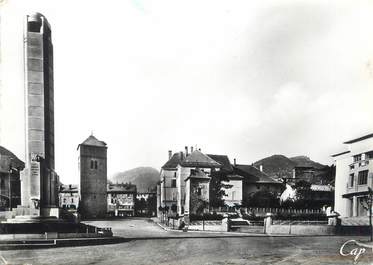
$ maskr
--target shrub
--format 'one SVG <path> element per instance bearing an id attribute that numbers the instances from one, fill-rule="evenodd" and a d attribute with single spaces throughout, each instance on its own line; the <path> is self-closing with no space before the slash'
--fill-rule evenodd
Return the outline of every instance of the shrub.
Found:
<path id="1" fill-rule="evenodd" d="M 321 213 L 278 213 L 274 215 L 274 219 L 277 220 L 285 220 L 304 221 L 327 221 L 328 219 L 326 215 L 327 214 Z"/>
<path id="2" fill-rule="evenodd" d="M 190 214 L 189 218 L 190 218 L 191 221 L 195 221 L 208 220 L 221 220 L 223 219 L 223 215 L 214 213 L 207 213 L 209 214 L 198 215 L 194 214 Z"/>

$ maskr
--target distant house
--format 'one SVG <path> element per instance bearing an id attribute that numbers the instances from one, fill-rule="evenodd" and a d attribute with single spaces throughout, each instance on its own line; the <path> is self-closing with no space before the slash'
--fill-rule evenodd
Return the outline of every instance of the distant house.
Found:
<path id="1" fill-rule="evenodd" d="M 147 192 L 138 192 L 136 195 L 136 203 L 135 207 L 136 215 L 139 216 L 155 216 L 157 211 L 156 198 L 156 191 L 149 191 Z"/>
<path id="2" fill-rule="evenodd" d="M 239 175 L 235 174 L 235 170 L 228 157 L 228 156 L 224 155 L 208 154 L 208 156 L 222 165 L 220 171 L 224 173 L 229 181 L 225 181 L 222 183 L 229 186 L 229 188 L 222 188 L 224 191 L 226 196 L 222 198 L 224 200 L 224 204 L 228 206 L 239 206 L 242 204 L 243 196 L 243 177 Z"/>
<path id="3" fill-rule="evenodd" d="M 0 146 L 0 211 L 9 210 L 16 207 L 21 204 L 20 177 L 20 172 L 24 169 L 25 165 L 23 161 L 22 161 L 10 151 L 4 147 Z"/>
<path id="4" fill-rule="evenodd" d="M 107 204 L 108 214 L 112 216 L 135 216 L 135 203 L 137 190 L 135 185 L 125 183 L 127 184 L 107 184 Z"/>
<path id="5" fill-rule="evenodd" d="M 242 184 L 243 182 L 242 193 L 242 199 L 244 205 L 250 204 L 250 200 L 255 193 L 261 191 L 267 191 L 272 193 L 276 196 L 279 197 L 285 188 L 284 184 L 280 181 L 273 178 L 269 176 L 259 169 L 255 167 L 250 165 L 240 164 L 234 164 L 233 167 L 234 171 L 234 175 L 243 177 Z"/>
<path id="6" fill-rule="evenodd" d="M 78 186 L 73 184 L 68 184 L 70 185 L 60 185 L 59 192 L 59 207 L 73 213 L 77 212 L 79 205 L 79 191 Z"/>
<path id="7" fill-rule="evenodd" d="M 321 208 L 325 206 L 333 206 L 334 198 L 334 188 L 331 184 L 326 185 L 322 184 L 312 184 L 311 183 L 309 192 L 306 194 L 304 199 L 313 202 L 312 204 Z M 281 195 L 280 200 L 282 202 L 284 202 L 288 200 L 292 200 L 293 201 L 297 199 L 297 192 L 295 188 L 291 185 L 290 184 L 286 184 L 286 188 Z"/>

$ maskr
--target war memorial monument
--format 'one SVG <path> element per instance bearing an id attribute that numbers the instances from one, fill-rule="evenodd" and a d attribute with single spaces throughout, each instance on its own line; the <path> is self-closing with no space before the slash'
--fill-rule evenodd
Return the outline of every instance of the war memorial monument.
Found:
<path id="1" fill-rule="evenodd" d="M 53 46 L 51 38 L 51 28 L 46 18 L 40 12 L 26 16 L 24 28 L 24 66 L 25 126 L 25 167 L 21 174 L 21 204 L 9 211 L 6 220 L 0 223 L 0 240 L 4 241 L 17 239 L 26 244 L 25 240 L 71 238 L 106 238 L 112 236 L 111 229 L 103 229 L 81 223 L 78 215 L 74 215 L 59 208 L 58 197 L 59 178 L 54 169 L 55 163 L 54 138 L 54 95 L 53 72 Z"/>

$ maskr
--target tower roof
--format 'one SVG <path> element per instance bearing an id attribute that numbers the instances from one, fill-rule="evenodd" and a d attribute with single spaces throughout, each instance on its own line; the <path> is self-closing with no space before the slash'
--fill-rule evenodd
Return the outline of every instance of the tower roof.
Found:
<path id="1" fill-rule="evenodd" d="M 103 141 L 98 140 L 95 136 L 91 135 L 88 138 L 80 144 L 78 146 L 78 150 L 81 145 L 89 146 L 104 147 L 106 148 L 107 146 L 107 144 Z"/>

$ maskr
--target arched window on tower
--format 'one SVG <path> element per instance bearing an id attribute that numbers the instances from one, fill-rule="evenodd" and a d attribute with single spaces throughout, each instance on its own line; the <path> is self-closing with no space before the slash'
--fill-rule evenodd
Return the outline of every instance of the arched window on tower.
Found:
<path id="1" fill-rule="evenodd" d="M 94 161 L 95 169 L 99 168 L 98 167 L 98 163 L 97 160 Z"/>

